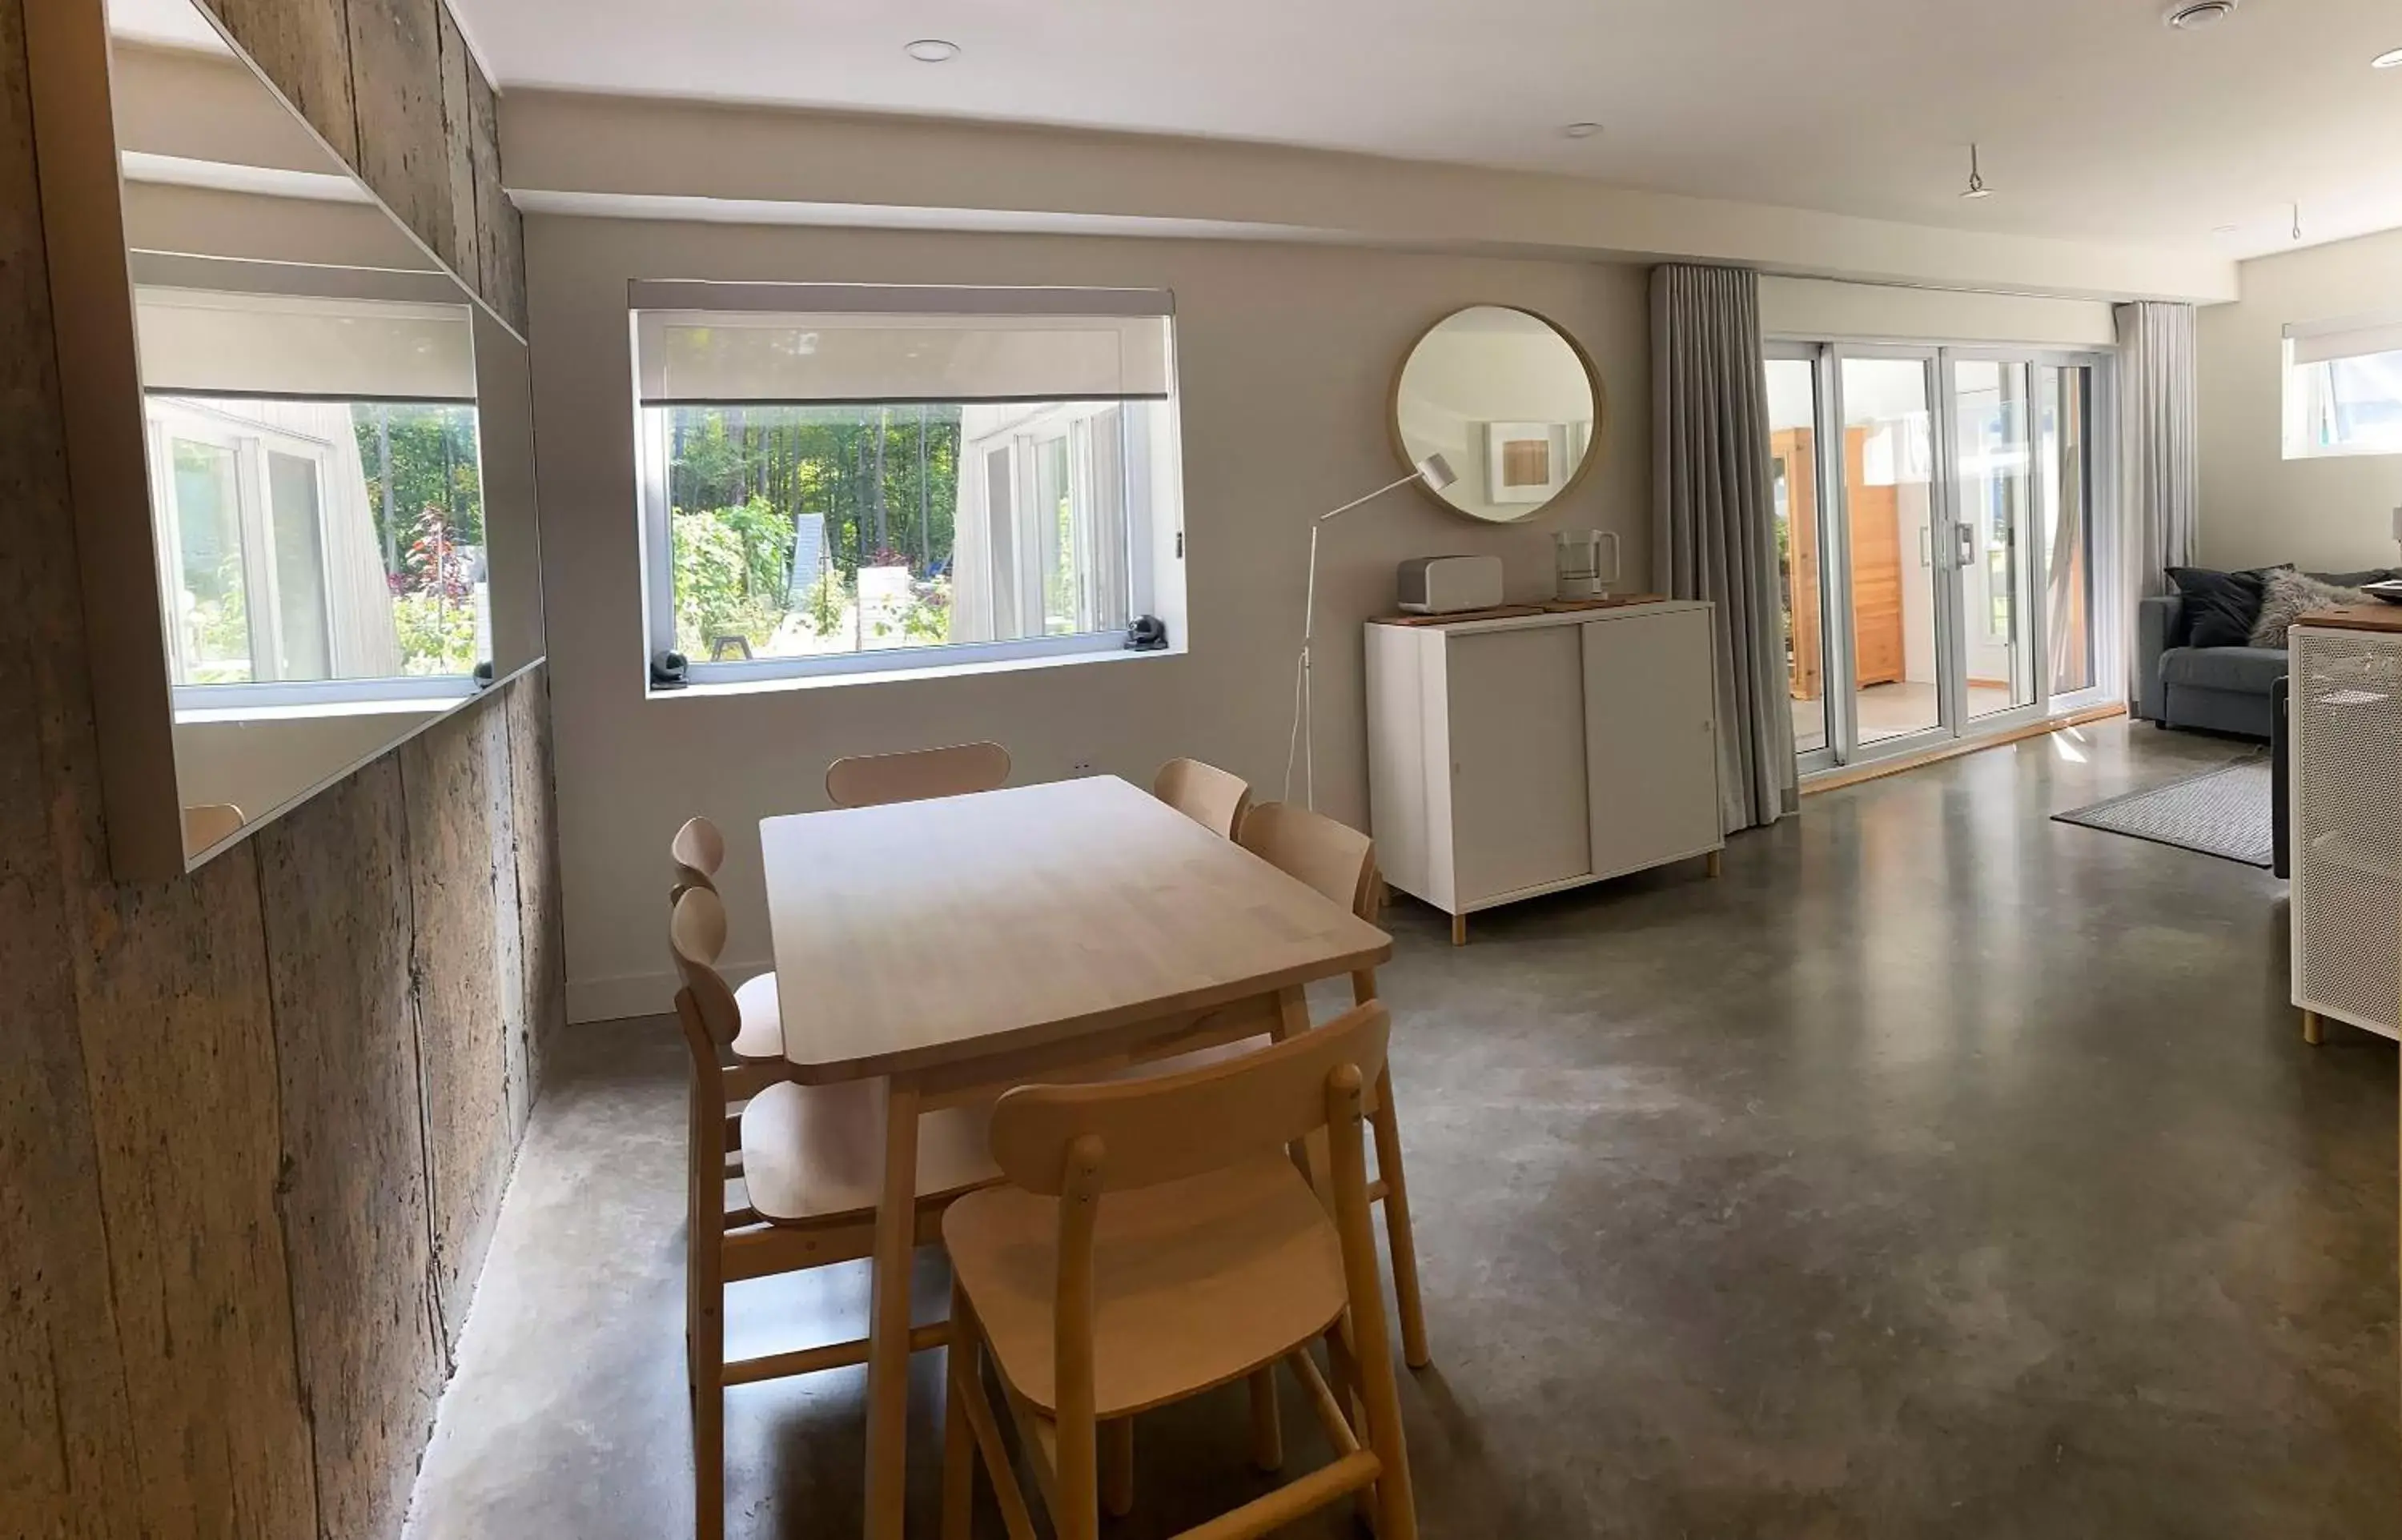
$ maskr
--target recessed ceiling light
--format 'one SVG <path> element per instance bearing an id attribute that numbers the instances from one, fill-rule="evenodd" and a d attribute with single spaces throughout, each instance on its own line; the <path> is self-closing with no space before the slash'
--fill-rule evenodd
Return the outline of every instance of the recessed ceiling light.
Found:
<path id="1" fill-rule="evenodd" d="M 2402 67 L 2402 47 L 2382 52 L 2371 61 L 2371 67 L 2380 70 Z"/>
<path id="2" fill-rule="evenodd" d="M 2174 0 L 2163 14 L 2163 23 L 2175 31 L 2195 31 L 2213 26 L 2230 19 L 2238 8 L 2241 0 Z"/>
<path id="3" fill-rule="evenodd" d="M 905 45 L 904 50 L 911 59 L 926 63 L 940 63 L 956 58 L 961 50 L 958 44 L 945 39 L 927 38 L 912 41 Z"/>
<path id="4" fill-rule="evenodd" d="M 1566 125 L 1562 131 L 1565 136 L 1573 139 L 1585 139 L 1599 135 L 1603 131 L 1603 125 L 1597 122 L 1581 121 Z"/>

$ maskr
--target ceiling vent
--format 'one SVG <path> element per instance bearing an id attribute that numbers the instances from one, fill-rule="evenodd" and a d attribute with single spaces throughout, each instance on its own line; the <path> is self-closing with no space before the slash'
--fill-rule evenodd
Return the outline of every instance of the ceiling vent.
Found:
<path id="1" fill-rule="evenodd" d="M 2225 21 L 2234 15 L 2242 0 L 2175 0 L 2163 14 L 2164 25 L 2181 31 L 2199 31 Z"/>

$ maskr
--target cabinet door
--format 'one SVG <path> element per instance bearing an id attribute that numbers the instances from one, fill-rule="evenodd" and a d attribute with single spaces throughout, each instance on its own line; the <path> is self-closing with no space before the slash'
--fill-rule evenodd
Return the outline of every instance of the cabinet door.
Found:
<path id="1" fill-rule="evenodd" d="M 1722 846 L 1709 611 L 1691 610 L 1589 622 L 1579 627 L 1582 634 L 1585 746 L 1590 779 L 1591 856 L 1594 873 L 1605 876 L 1629 873 Z"/>
<path id="2" fill-rule="evenodd" d="M 1588 804 L 1583 716 L 1583 658 L 1576 625 L 1557 625 L 1451 636 L 1445 647 L 1447 736 L 1450 767 L 1456 901 L 1464 907 L 1490 899 L 1581 877 L 1592 870 L 1585 827 Z"/>

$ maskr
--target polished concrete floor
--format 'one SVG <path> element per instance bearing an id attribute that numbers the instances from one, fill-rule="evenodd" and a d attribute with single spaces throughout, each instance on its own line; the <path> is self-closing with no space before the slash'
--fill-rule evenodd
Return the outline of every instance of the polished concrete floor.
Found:
<path id="1" fill-rule="evenodd" d="M 2047 814 L 2230 758 L 2242 746 L 2113 722 L 1812 798 L 1801 818 L 1734 842 L 1718 882 L 1687 866 L 1478 917 L 1473 945 L 1454 951 L 1429 910 L 1398 903 L 1387 986 L 1436 1364 L 1402 1386 L 1424 1531 L 1430 1536 L 2391 1537 L 2402 1532 L 2396 1382 L 2396 1055 L 2393 1043 L 2342 1028 L 2308 1049 L 2285 1003 L 2283 885 L 2244 866 L 2048 820 Z M 535 1113 L 419 1491 L 411 1532 L 424 1540 L 645 1540 L 691 1533 L 679 1271 L 682 1051 L 664 1022 L 588 1027 Z M 855 1535 L 860 1504 L 859 1370 L 731 1393 L 728 1534 Z M 1142 1420 L 1139 1510 L 1111 1536 L 1165 1535 L 1252 1492 L 1238 1392 Z M 836 1271 L 736 1289 L 735 1352 L 796 1344 L 858 1326 L 863 1280 Z M 933 1533 L 940 1426 L 938 1354 L 918 1356 L 912 1409 L 912 1533 Z M 926 1258 L 920 1299 L 938 1311 L 939 1261 Z M 1294 1433 L 1294 1467 L 1325 1453 Z M 1349 1533 L 1345 1516 L 1290 1533 Z"/>

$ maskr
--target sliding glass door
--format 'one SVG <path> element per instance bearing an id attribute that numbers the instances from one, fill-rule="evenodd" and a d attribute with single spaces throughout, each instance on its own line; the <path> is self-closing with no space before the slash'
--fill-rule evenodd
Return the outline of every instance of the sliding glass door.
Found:
<path id="1" fill-rule="evenodd" d="M 1798 755 L 1806 773 L 2002 730 L 2099 700 L 2106 665 L 2100 615 L 2103 470 L 2096 458 L 2098 401 L 2106 383 L 2100 357 L 2026 351 L 1805 344 L 1774 345 L 1766 361 L 1773 487 L 1784 587 L 1787 671 Z"/>
<path id="2" fill-rule="evenodd" d="M 1958 357 L 1950 362 L 1950 400 L 1954 437 L 1956 577 L 1965 667 L 1962 710 L 1970 722 L 2036 705 L 2034 645 L 2023 621 L 2031 609 L 2022 554 L 2033 550 L 2030 429 L 2027 363 L 1995 358 Z"/>
<path id="3" fill-rule="evenodd" d="M 1941 574 L 1932 353 L 1880 353 L 1842 355 L 1837 361 L 1838 398 L 1843 433 L 1839 504 L 1844 520 L 1847 557 L 1844 613 L 1850 626 L 1852 735 L 1858 745 L 1882 743 L 1934 731 L 1947 722 L 1939 590 Z"/>

